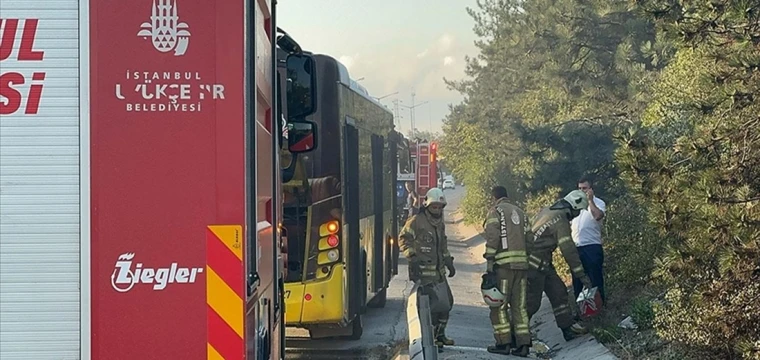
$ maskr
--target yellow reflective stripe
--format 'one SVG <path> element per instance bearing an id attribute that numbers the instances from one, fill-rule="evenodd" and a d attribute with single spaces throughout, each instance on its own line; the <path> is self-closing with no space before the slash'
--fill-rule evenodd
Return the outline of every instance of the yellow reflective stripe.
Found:
<path id="1" fill-rule="evenodd" d="M 509 327 L 510 323 L 509 319 L 507 316 L 507 311 L 508 303 L 505 298 L 505 302 L 500 306 L 498 314 L 499 314 L 499 322 L 502 324 L 507 324 L 507 329 L 503 332 L 499 333 L 509 333 L 510 331 Z M 500 289 L 499 289 L 502 294 L 508 294 L 508 280 L 502 279 L 504 280 L 500 280 Z"/>
<path id="2" fill-rule="evenodd" d="M 399 235 L 399 237 L 409 236 L 413 238 L 417 236 L 416 235 L 413 229 L 405 227 L 406 228 L 403 228 Z"/>
<path id="3" fill-rule="evenodd" d="M 527 255 L 525 251 L 515 250 L 511 251 L 505 251 L 497 253 L 495 257 L 498 259 L 502 258 L 513 257 L 517 256 L 518 257 L 522 257 L 527 258 Z"/>
<path id="4" fill-rule="evenodd" d="M 566 305 L 563 304 L 552 308 L 555 314 L 555 315 L 559 315 L 570 312 L 569 311 L 569 307 Z"/>
<path id="5" fill-rule="evenodd" d="M 523 258 L 516 257 L 514 258 L 509 258 L 496 260 L 495 263 L 499 265 L 517 263 L 521 263 L 523 264 L 527 262 L 527 259 Z"/>
<path id="6" fill-rule="evenodd" d="M 569 236 L 563 236 L 565 237 L 561 237 L 558 241 L 559 244 L 563 244 L 569 241 L 572 242 L 572 238 Z"/>
<path id="7" fill-rule="evenodd" d="M 488 254 L 496 254 L 497 250 L 497 249 L 492 248 L 488 247 L 486 247 L 486 249 L 485 253 Z"/>
<path id="8" fill-rule="evenodd" d="M 488 219 L 487 219 L 485 223 L 486 223 L 486 225 L 495 223 L 499 223 L 498 219 L 494 218 L 490 218 Z"/>
<path id="9" fill-rule="evenodd" d="M 537 269 L 539 269 L 542 265 L 543 261 L 537 257 L 533 255 L 529 255 L 528 257 L 528 261 L 530 265 Z"/>
<path id="10" fill-rule="evenodd" d="M 411 248 L 408 248 L 403 251 L 405 257 L 409 258 L 415 255 L 415 251 Z"/>
<path id="11" fill-rule="evenodd" d="M 493 329 L 497 331 L 499 330 L 508 329 L 510 326 L 510 324 L 494 324 L 493 327 Z"/>
<path id="12" fill-rule="evenodd" d="M 572 270 L 574 273 L 579 274 L 583 272 L 583 268 L 582 265 L 580 266 L 574 267 Z"/>
<path id="13" fill-rule="evenodd" d="M 527 308 L 527 278 L 523 276 L 520 280 L 518 290 L 520 295 L 519 300 L 519 306 L 525 311 L 520 311 L 521 315 L 521 324 L 518 326 L 524 326 L 529 329 L 529 324 L 530 322 L 528 317 Z"/>
<path id="14" fill-rule="evenodd" d="M 506 252 L 497 253 L 496 257 L 495 255 L 497 265 L 498 264 L 517 263 L 524 263 L 528 261 L 528 258 L 525 251 L 504 251 Z"/>

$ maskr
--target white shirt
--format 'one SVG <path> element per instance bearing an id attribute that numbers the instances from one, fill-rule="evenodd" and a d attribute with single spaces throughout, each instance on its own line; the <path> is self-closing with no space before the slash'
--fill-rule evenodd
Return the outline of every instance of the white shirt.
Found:
<path id="1" fill-rule="evenodd" d="M 596 221 L 592 213 L 587 209 L 581 210 L 580 215 L 571 221 L 572 237 L 577 247 L 578 246 L 582 246 L 595 244 L 602 245 L 601 233 L 603 220 Z M 606 212 L 606 205 L 604 201 L 595 196 L 593 199 L 595 204 L 603 214 Z"/>

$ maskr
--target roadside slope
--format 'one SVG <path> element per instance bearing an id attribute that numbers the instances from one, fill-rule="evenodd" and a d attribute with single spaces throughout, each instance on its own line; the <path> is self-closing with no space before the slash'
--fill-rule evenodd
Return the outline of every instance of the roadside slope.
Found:
<path id="1" fill-rule="evenodd" d="M 474 227 L 465 225 L 461 215 L 457 212 L 459 204 L 464 194 L 464 188 L 459 187 L 455 190 L 446 190 L 448 204 L 445 216 L 450 251 L 455 258 L 456 276 L 449 280 L 455 300 L 455 304 L 451 314 L 447 335 L 456 341 L 456 346 L 446 347 L 444 352 L 438 355 L 440 359 L 492 359 L 519 358 L 491 354 L 486 352 L 486 347 L 494 343 L 489 317 L 489 310 L 482 301 L 479 287 L 482 274 L 485 270 L 485 261 L 482 256 L 485 248 L 485 242 Z M 541 357 L 556 359 L 612 360 L 617 358 L 591 335 L 586 335 L 569 342 L 565 342 L 555 322 L 548 299 L 544 297 L 541 308 L 532 321 L 531 328 L 536 334 L 540 342 L 546 345 L 549 353 L 544 352 L 540 343 L 534 343 L 533 358 L 539 351 Z"/>

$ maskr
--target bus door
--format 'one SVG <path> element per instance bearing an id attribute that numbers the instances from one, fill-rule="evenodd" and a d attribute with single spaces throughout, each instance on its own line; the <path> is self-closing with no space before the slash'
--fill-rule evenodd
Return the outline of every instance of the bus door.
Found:
<path id="1" fill-rule="evenodd" d="M 393 241 L 390 251 L 390 256 L 392 264 L 391 269 L 392 275 L 398 275 L 398 262 L 399 254 L 398 241 L 399 227 L 404 225 L 399 223 L 400 215 L 398 200 L 399 200 L 399 196 L 392 196 L 392 203 L 391 234 Z M 398 144 L 395 136 L 389 138 L 389 143 L 391 178 L 392 184 L 402 186 L 402 191 L 404 186 L 398 182 Z"/>
<path id="2" fill-rule="evenodd" d="M 371 146 L 373 196 L 374 230 L 371 259 L 372 273 L 372 291 L 377 292 L 381 290 L 385 287 L 385 281 L 386 245 L 387 241 L 384 232 L 384 207 L 383 201 L 384 197 L 383 190 L 384 181 L 383 170 L 383 159 L 384 137 L 374 134 L 371 136 Z"/>
<path id="3" fill-rule="evenodd" d="M 347 275 L 345 281 L 348 286 L 343 287 L 347 290 L 349 319 L 360 312 L 363 305 L 363 299 L 367 289 L 360 285 L 364 283 L 363 278 L 366 278 L 366 273 L 362 266 L 360 253 L 359 204 L 359 138 L 358 129 L 349 123 L 344 126 L 344 170 L 343 175 L 345 179 L 344 184 L 344 222 L 346 226 L 346 240 L 347 254 L 345 258 L 347 269 Z"/>

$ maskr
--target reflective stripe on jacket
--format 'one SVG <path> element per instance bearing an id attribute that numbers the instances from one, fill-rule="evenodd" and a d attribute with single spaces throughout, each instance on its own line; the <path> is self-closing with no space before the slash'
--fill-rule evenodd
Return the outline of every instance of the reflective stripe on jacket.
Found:
<path id="1" fill-rule="evenodd" d="M 495 206 L 491 208 L 486 218 L 484 223 L 486 243 L 486 250 L 484 256 L 488 261 L 505 268 L 514 269 L 528 269 L 528 262 L 525 243 L 527 226 L 527 218 L 522 209 L 508 202 L 506 198 L 501 198 L 496 202 Z"/>

